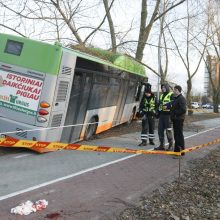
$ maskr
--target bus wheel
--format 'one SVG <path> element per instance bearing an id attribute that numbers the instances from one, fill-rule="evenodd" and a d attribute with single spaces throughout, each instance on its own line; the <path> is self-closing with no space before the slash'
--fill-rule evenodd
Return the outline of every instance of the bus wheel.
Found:
<path id="1" fill-rule="evenodd" d="M 95 134 L 97 127 L 97 122 L 98 120 L 94 117 L 92 117 L 89 122 L 90 123 L 92 124 L 90 124 L 88 124 L 86 129 L 84 139 L 86 140 L 90 140 Z M 93 124 L 91 123 L 95 123 Z"/>

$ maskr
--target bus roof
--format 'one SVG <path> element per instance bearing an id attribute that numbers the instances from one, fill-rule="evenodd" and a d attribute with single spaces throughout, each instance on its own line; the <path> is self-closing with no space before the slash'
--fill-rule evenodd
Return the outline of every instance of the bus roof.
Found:
<path id="1" fill-rule="evenodd" d="M 143 65 L 132 59 L 126 56 L 119 54 L 113 54 L 110 56 L 108 51 L 106 51 L 99 49 L 95 49 L 102 53 L 106 54 L 108 59 L 104 59 L 78 50 L 62 47 L 59 43 L 55 43 L 54 45 L 40 41 L 32 40 L 28 38 L 6 34 L 0 33 L 0 61 L 13 65 L 17 65 L 25 68 L 32 69 L 36 71 L 43 72 L 55 75 L 59 73 L 60 64 L 62 55 L 62 51 L 65 51 L 79 57 L 105 65 L 139 75 L 146 78 L 145 69 Z M 22 55 L 15 53 L 17 53 L 16 49 L 10 49 L 7 51 L 8 42 L 12 42 L 12 47 L 20 47 L 22 51 Z"/>
<path id="2" fill-rule="evenodd" d="M 108 60 L 100 58 L 100 57 L 84 52 L 81 51 L 63 47 L 63 49 L 69 52 L 74 54 L 79 57 L 86 59 L 109 66 L 132 73 L 145 77 L 146 77 L 145 70 L 144 66 L 139 63 L 136 61 L 126 56 L 118 54 L 114 54 L 110 56 L 108 54 Z"/>

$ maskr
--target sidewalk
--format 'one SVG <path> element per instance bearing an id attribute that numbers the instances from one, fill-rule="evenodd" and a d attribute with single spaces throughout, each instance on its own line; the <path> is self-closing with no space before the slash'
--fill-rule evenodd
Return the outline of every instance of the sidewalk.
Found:
<path id="1" fill-rule="evenodd" d="M 159 142 L 158 137 L 157 130 L 155 130 L 155 146 L 150 145 L 148 145 L 145 147 L 139 147 L 138 144 L 142 142 L 140 137 L 141 131 L 140 132 L 130 133 L 122 135 L 115 137 L 111 137 L 103 139 L 97 139 L 90 141 L 86 141 L 80 142 L 84 144 L 101 145 L 116 147 L 123 147 L 133 149 L 152 149 L 156 146 L 159 146 Z M 202 121 L 193 122 L 192 125 L 194 125 L 190 130 L 186 132 L 184 128 L 184 137 L 186 138 L 190 136 L 195 135 L 206 130 L 208 130 L 211 128 L 220 127 L 220 118 L 213 118 L 215 119 L 211 119 Z M 166 140 L 166 136 L 165 134 L 165 138 Z M 166 144 L 168 144 L 167 141 Z"/>

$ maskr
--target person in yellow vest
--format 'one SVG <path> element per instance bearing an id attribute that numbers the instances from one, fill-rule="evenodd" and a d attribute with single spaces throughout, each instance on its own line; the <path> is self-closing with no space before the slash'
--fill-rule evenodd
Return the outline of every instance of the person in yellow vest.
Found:
<path id="1" fill-rule="evenodd" d="M 141 138 L 142 142 L 138 145 L 141 146 L 145 146 L 147 145 L 147 141 L 149 138 L 149 144 L 151 145 L 155 145 L 154 142 L 155 134 L 154 136 L 155 124 L 155 115 L 156 99 L 154 95 L 151 91 L 151 84 L 147 83 L 146 82 L 144 94 L 141 101 L 139 108 L 139 114 L 142 119 L 142 127 Z"/>
<path id="2" fill-rule="evenodd" d="M 164 131 L 166 131 L 166 135 L 169 143 L 169 146 L 167 150 L 172 150 L 173 146 L 172 126 L 171 123 L 170 114 L 170 110 L 172 105 L 173 99 L 174 101 L 174 96 L 173 92 L 170 92 L 169 86 L 167 83 L 161 85 L 162 94 L 160 95 L 159 102 L 159 106 L 157 110 L 157 115 L 159 118 L 158 129 L 158 133 L 160 144 L 158 147 L 154 148 L 154 150 L 166 150 L 165 147 L 165 142 Z"/>

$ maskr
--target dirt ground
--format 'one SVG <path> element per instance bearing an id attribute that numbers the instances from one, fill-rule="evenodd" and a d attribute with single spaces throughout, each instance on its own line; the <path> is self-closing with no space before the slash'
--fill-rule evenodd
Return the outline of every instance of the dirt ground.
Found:
<path id="1" fill-rule="evenodd" d="M 144 195 L 136 206 L 127 208 L 121 212 L 117 220 L 189 220 L 220 220 L 220 145 L 218 149 L 212 152 L 204 158 L 192 161 L 188 169 L 184 171 L 181 177 L 175 181 L 155 190 L 150 196 L 144 197 Z"/>

